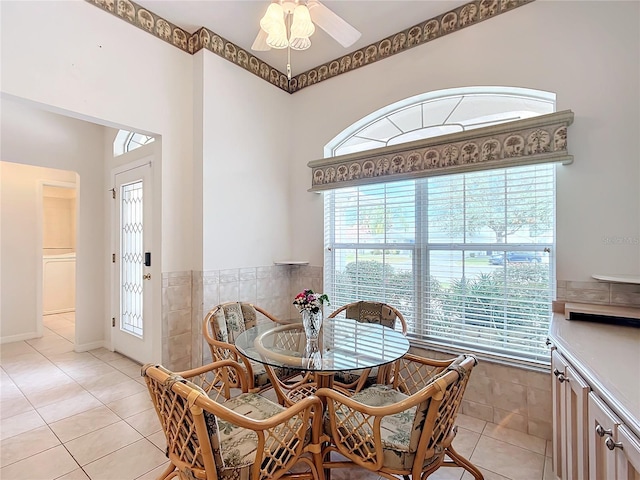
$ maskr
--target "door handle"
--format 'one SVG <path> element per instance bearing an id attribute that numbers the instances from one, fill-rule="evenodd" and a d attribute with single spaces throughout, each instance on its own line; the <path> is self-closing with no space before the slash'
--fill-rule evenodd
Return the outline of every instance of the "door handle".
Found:
<path id="1" fill-rule="evenodd" d="M 144 280 L 149 280 L 151 279 L 151 275 L 150 273 L 148 274 L 144 274 L 143 277 Z"/>

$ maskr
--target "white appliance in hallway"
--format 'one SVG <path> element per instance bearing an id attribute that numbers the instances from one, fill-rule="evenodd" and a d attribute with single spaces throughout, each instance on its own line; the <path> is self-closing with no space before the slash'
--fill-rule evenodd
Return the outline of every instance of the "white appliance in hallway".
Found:
<path id="1" fill-rule="evenodd" d="M 48 315 L 75 311 L 75 281 L 76 253 L 70 253 L 55 255 L 43 255 L 43 315 Z"/>

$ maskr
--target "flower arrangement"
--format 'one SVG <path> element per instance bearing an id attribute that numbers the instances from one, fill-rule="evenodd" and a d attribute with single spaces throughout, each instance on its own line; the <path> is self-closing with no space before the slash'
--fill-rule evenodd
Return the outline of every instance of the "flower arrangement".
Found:
<path id="1" fill-rule="evenodd" d="M 301 313 L 306 310 L 310 311 L 312 313 L 318 313 L 324 303 L 330 306 L 329 297 L 325 294 L 319 294 L 315 293 L 310 289 L 306 289 L 295 296 L 293 303 Z"/>

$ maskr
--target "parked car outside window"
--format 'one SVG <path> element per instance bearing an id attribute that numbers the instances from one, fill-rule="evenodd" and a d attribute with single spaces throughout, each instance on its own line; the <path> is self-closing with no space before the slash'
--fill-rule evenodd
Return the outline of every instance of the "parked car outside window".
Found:
<path id="1" fill-rule="evenodd" d="M 533 252 L 526 252 L 515 251 L 511 252 L 507 252 L 507 262 L 541 262 L 541 258 L 537 253 Z M 492 265 L 504 265 L 504 254 L 497 254 L 490 257 L 489 262 Z"/>

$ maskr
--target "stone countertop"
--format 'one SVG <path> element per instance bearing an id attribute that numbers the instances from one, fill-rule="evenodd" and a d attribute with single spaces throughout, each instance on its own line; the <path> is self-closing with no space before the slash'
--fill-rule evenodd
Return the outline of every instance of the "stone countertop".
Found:
<path id="1" fill-rule="evenodd" d="M 562 313 L 554 313 L 552 319 L 549 332 L 549 338 L 562 354 L 580 373 L 592 387 L 635 434 L 640 437 L 640 327 L 622 326 L 578 320 L 567 320 Z"/>

